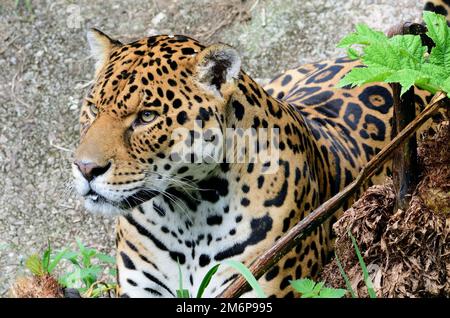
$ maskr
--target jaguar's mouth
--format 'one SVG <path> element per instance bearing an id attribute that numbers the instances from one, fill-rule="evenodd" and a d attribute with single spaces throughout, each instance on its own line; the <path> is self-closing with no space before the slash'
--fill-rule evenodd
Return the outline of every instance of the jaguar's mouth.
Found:
<path id="1" fill-rule="evenodd" d="M 88 205 L 93 206 L 111 206 L 114 210 L 119 209 L 125 211 L 130 210 L 143 203 L 151 199 L 157 195 L 158 191 L 148 190 L 141 190 L 119 201 L 114 201 L 110 200 L 98 193 L 91 189 L 84 197 L 87 201 Z"/>

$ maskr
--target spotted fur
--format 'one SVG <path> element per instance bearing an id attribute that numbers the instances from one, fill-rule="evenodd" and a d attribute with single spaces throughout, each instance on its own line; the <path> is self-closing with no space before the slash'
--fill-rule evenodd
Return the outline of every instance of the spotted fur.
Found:
<path id="1" fill-rule="evenodd" d="M 118 279 L 121 297 L 174 297 L 179 284 L 178 263 L 183 274 L 185 288 L 196 290 L 205 274 L 214 264 L 230 258 L 249 264 L 301 219 L 352 181 L 364 165 L 391 139 L 393 98 L 390 88 L 382 83 L 358 88 L 334 89 L 336 82 L 359 63 L 344 58 L 308 65 L 285 72 L 263 88 L 240 69 L 240 60 L 236 50 L 224 45 L 204 46 L 195 40 L 184 36 L 152 36 L 126 45 L 111 39 L 99 31 L 92 31 L 88 37 L 97 60 L 95 81 L 83 104 L 80 117 L 81 137 L 73 170 L 77 191 L 85 197 L 86 207 L 93 211 L 118 214 L 116 242 L 117 252 Z M 177 128 L 187 127 L 194 136 L 195 120 L 202 122 L 204 130 L 232 128 L 279 128 L 280 138 L 278 145 L 281 155 L 277 162 L 215 163 L 198 164 L 192 155 L 186 164 L 170 155 L 175 143 L 171 135 Z M 288 281 L 303 277 L 315 277 L 332 252 L 332 225 L 338 214 L 301 242 L 259 280 L 263 287 L 270 296 L 295 296 Z M 235 272 L 223 265 L 206 291 L 206 296 L 217 296 L 236 276 Z M 448 10 L 448 1 L 431 1 L 426 5 L 439 11 Z M 390 172 L 386 165 L 371 182 L 377 182 Z M 421 91 L 417 97 L 417 104 L 422 107 L 429 97 Z M 275 163 L 278 167 L 272 175 L 263 173 Z"/>

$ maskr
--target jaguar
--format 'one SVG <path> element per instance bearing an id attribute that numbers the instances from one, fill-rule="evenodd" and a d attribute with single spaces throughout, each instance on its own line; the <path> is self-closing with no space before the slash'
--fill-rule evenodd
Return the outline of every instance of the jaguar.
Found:
<path id="1" fill-rule="evenodd" d="M 119 295 L 123 297 L 175 297 L 181 271 L 185 288 L 196 291 L 209 268 L 227 259 L 233 259 L 248 265 L 269 248 L 296 223 L 352 181 L 368 161 L 391 140 L 393 98 L 390 86 L 379 83 L 356 88 L 335 89 L 336 83 L 351 69 L 359 66 L 359 62 L 343 58 L 303 66 L 285 72 L 263 87 L 242 70 L 240 56 L 234 48 L 222 43 L 205 46 L 190 37 L 179 35 L 158 35 L 124 44 L 95 29 L 91 29 L 86 36 L 95 60 L 95 80 L 83 101 L 80 117 L 80 141 L 75 153 L 72 168 L 76 190 L 83 199 L 87 210 L 117 217 L 116 236 Z M 270 297 L 296 297 L 290 285 L 291 280 L 306 277 L 316 277 L 333 252 L 333 235 L 331 226 L 340 215 L 339 211 L 299 243 L 258 281 Z M 238 274 L 228 266 L 221 266 L 205 292 L 206 297 L 218 297 Z M 447 14 L 450 1 L 426 1 L 425 9 Z M 390 171 L 386 165 L 369 182 L 378 184 Z M 431 97 L 420 91 L 417 95 L 417 104 L 423 106 Z M 230 159 L 225 154 L 233 150 L 238 155 Z M 235 137 L 249 141 L 242 143 L 232 143 Z M 244 297 L 251 297 L 255 294 L 250 290 Z"/>

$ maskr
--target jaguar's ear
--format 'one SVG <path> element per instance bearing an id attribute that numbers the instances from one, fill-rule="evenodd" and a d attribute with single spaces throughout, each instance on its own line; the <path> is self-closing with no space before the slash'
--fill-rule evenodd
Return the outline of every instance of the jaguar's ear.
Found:
<path id="1" fill-rule="evenodd" d="M 234 80 L 238 78 L 241 67 L 241 59 L 237 51 L 233 48 L 224 44 L 214 44 L 201 51 L 196 57 L 196 66 L 197 78 L 200 84 L 217 95 L 222 96 L 221 89 L 225 84 L 229 84 L 234 82 Z"/>
<path id="2" fill-rule="evenodd" d="M 96 73 L 98 73 L 102 67 L 107 61 L 109 56 L 110 51 L 116 46 L 122 45 L 122 43 L 109 37 L 109 36 L 102 32 L 94 28 L 87 31 L 87 40 L 89 44 L 91 50 L 91 54 L 96 61 L 95 65 Z"/>

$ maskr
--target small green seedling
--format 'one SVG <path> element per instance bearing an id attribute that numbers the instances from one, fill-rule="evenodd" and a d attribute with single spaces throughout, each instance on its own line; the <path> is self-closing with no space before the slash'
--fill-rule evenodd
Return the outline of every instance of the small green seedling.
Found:
<path id="1" fill-rule="evenodd" d="M 98 297 L 104 293 L 114 290 L 116 286 L 115 280 L 116 274 L 115 263 L 115 259 L 109 255 L 101 253 L 93 249 L 85 247 L 78 239 L 77 243 L 79 251 L 69 251 L 62 257 L 73 265 L 73 271 L 66 273 L 60 277 L 59 282 L 65 287 L 78 289 L 80 293 L 87 297 Z M 100 281 L 101 276 L 106 268 L 108 268 L 108 277 L 111 281 Z"/>
<path id="2" fill-rule="evenodd" d="M 61 261 L 65 260 L 70 262 L 72 266 L 72 270 L 61 275 L 58 280 L 62 287 L 71 288 L 75 288 L 85 297 L 93 298 L 98 297 L 115 289 L 116 285 L 115 280 L 116 275 L 115 262 L 114 258 L 106 254 L 101 253 L 93 249 L 86 247 L 77 239 L 78 251 L 73 251 L 66 248 L 54 254 L 49 243 L 41 257 L 37 254 L 32 255 L 25 260 L 25 265 L 34 275 L 39 277 L 53 274 L 57 266 Z M 107 278 L 101 279 L 107 269 Z"/>

